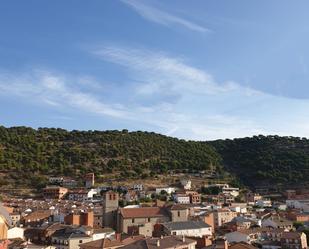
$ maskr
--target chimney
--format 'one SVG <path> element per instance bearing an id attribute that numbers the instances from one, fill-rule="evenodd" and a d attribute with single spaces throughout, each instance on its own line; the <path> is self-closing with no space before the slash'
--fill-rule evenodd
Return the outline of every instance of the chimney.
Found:
<path id="1" fill-rule="evenodd" d="M 157 240 L 157 244 L 156 242 L 157 247 L 160 247 L 160 240 Z"/>

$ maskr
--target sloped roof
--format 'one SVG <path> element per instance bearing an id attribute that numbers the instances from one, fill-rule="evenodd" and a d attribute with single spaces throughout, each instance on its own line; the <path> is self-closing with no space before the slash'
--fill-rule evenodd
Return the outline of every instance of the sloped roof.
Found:
<path id="1" fill-rule="evenodd" d="M 120 212 L 123 218 L 136 218 L 155 217 L 161 217 L 166 216 L 166 212 L 161 208 L 157 207 L 143 207 L 139 208 L 131 208 L 127 209 L 123 208 L 120 209 Z"/>
<path id="2" fill-rule="evenodd" d="M 54 232 L 54 235 L 53 233 L 52 237 L 57 238 L 65 239 L 76 238 L 86 238 L 90 237 L 79 230 L 72 227 L 68 227 L 66 228 L 60 229 Z"/>
<path id="3" fill-rule="evenodd" d="M 122 243 L 120 241 L 116 240 L 111 240 L 107 238 L 103 239 L 101 239 L 85 243 L 82 244 L 81 243 L 80 248 L 85 249 L 98 249 L 118 247 L 122 246 Z"/>
<path id="4" fill-rule="evenodd" d="M 257 247 L 253 247 L 255 246 L 242 242 L 238 242 L 240 243 L 236 243 L 234 244 L 229 246 L 229 249 L 257 249 Z"/>
<path id="5" fill-rule="evenodd" d="M 275 228 L 274 230 L 274 228 L 264 227 L 259 227 L 257 228 L 242 229 L 240 230 L 234 232 L 236 232 L 246 234 L 248 235 L 256 233 L 276 233 L 276 234 L 284 232 L 284 229 L 279 228 Z"/>
<path id="6" fill-rule="evenodd" d="M 232 220 L 232 222 L 244 223 L 247 222 L 253 223 L 254 221 L 245 217 L 241 216 L 236 216 L 238 217 L 234 217 Z"/>
<path id="7" fill-rule="evenodd" d="M 128 236 L 124 234 L 121 234 L 121 238 L 120 240 L 107 238 L 101 239 L 80 244 L 80 248 L 83 249 L 97 249 L 112 248 L 116 248 L 131 244 L 131 243 L 135 243 L 137 241 L 144 239 L 144 237 L 140 235 L 136 236 Z"/>
<path id="8" fill-rule="evenodd" d="M 186 237 L 184 241 L 183 238 L 178 236 L 166 236 L 168 237 L 160 238 L 148 238 L 141 240 L 138 241 L 129 245 L 122 247 L 124 249 L 156 249 L 175 248 L 182 248 L 191 244 L 196 244 L 196 241 L 187 238 Z M 160 245 L 158 247 L 158 240 Z"/>
<path id="9" fill-rule="evenodd" d="M 293 222 L 287 219 L 276 214 L 277 215 L 273 215 L 268 218 L 264 219 L 266 220 L 270 220 L 274 222 L 280 226 L 281 224 L 281 226 L 284 225 L 292 225 L 293 223 Z"/>
<path id="10" fill-rule="evenodd" d="M 170 210 L 185 210 L 190 208 L 191 207 L 193 206 L 190 204 L 172 204 L 174 205 L 170 206 Z"/>
<path id="11" fill-rule="evenodd" d="M 29 222 L 30 222 L 46 219 L 51 215 L 51 210 L 39 210 L 35 211 L 26 216 L 25 215 L 25 220 Z"/>
<path id="12" fill-rule="evenodd" d="M 95 228 L 93 229 L 93 233 L 110 233 L 115 232 L 112 228 L 106 227 L 102 228 Z"/>

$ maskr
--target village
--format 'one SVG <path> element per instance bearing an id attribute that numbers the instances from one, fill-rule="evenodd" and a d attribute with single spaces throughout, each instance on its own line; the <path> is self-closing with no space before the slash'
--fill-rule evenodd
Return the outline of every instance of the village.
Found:
<path id="1" fill-rule="evenodd" d="M 86 1 L 68 0 L 0 0 L 0 249 L 305 249 L 309 248 L 309 1 L 255 0 L 220 0 L 96 0 Z"/>
<path id="2" fill-rule="evenodd" d="M 267 189 L 245 190 L 222 183 L 205 186 L 195 186 L 189 178 L 184 178 L 177 184 L 153 187 L 145 186 L 141 183 L 137 183 L 130 186 L 101 186 L 95 183 L 95 176 L 92 172 L 85 175 L 83 181 L 84 187 L 78 186 L 74 179 L 58 176 L 50 177 L 48 185 L 44 188 L 39 198 L 21 198 L 9 196 L 3 198 L 0 208 L 0 249 L 35 248 L 72 249 L 131 248 L 155 248 L 200 249 L 204 248 L 223 249 L 252 249 L 256 248 L 269 249 L 278 249 L 282 248 L 300 249 L 307 248 L 307 236 L 309 229 L 309 191 L 305 189 L 286 190 L 275 193 L 266 192 Z"/>

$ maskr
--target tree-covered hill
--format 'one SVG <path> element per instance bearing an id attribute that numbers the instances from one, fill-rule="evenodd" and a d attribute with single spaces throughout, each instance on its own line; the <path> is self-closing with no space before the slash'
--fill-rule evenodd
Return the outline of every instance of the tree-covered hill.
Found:
<path id="1" fill-rule="evenodd" d="M 209 143 L 216 148 L 218 153 L 222 156 L 224 165 L 227 170 L 237 175 L 242 181 L 244 183 L 250 186 L 268 184 L 275 184 L 279 183 L 284 184 L 291 184 L 309 182 L 309 140 L 305 138 L 272 136 L 260 136 L 262 135 L 249 138 L 243 138 L 231 140 L 218 140 Z"/>
<path id="2" fill-rule="evenodd" d="M 51 175 L 60 174 L 78 177 L 87 172 L 95 172 L 97 175 L 106 173 L 119 172 L 125 177 L 138 177 L 163 173 L 171 169 L 210 170 L 208 169 L 220 170 L 221 158 L 212 146 L 199 142 L 187 141 L 169 137 L 149 132 L 107 131 L 67 131 L 62 129 L 44 128 L 35 129 L 24 127 L 14 127 L 10 128 L 0 127 L 0 172 L 8 174 L 9 173 L 19 180 L 21 175 L 26 176 L 22 178 L 27 181 L 27 177 L 33 175 Z"/>
<path id="3" fill-rule="evenodd" d="M 143 178 L 166 173 L 170 170 L 179 171 L 187 170 L 192 171 L 201 170 L 217 171 L 221 174 L 227 171 L 238 177 L 241 182 L 249 186 L 281 183 L 288 184 L 307 182 L 309 178 L 309 140 L 303 138 L 271 136 L 259 136 L 230 140 L 220 140 L 208 142 L 187 141 L 150 132 L 106 131 L 67 131 L 62 129 L 48 128 L 35 129 L 24 127 L 18 127 L 6 128 L 0 125 L 0 186 L 7 185 L 7 181 L 16 185 L 37 186 L 41 181 L 42 176 L 61 174 L 74 177 L 78 179 L 88 172 L 93 172 L 97 175 L 113 173 L 125 178 Z"/>

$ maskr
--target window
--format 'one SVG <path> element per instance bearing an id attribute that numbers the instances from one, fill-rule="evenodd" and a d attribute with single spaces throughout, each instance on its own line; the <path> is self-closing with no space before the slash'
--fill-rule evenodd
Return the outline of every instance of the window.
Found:
<path id="1" fill-rule="evenodd" d="M 132 220 L 132 223 L 136 222 L 135 221 L 134 217 Z"/>
<path id="2" fill-rule="evenodd" d="M 178 217 L 180 217 L 180 211 L 178 211 Z"/>
<path id="3" fill-rule="evenodd" d="M 151 218 L 148 218 L 148 222 L 152 221 L 151 220 Z"/>
<path id="4" fill-rule="evenodd" d="M 79 240 L 79 243 L 83 243 L 83 240 Z"/>

